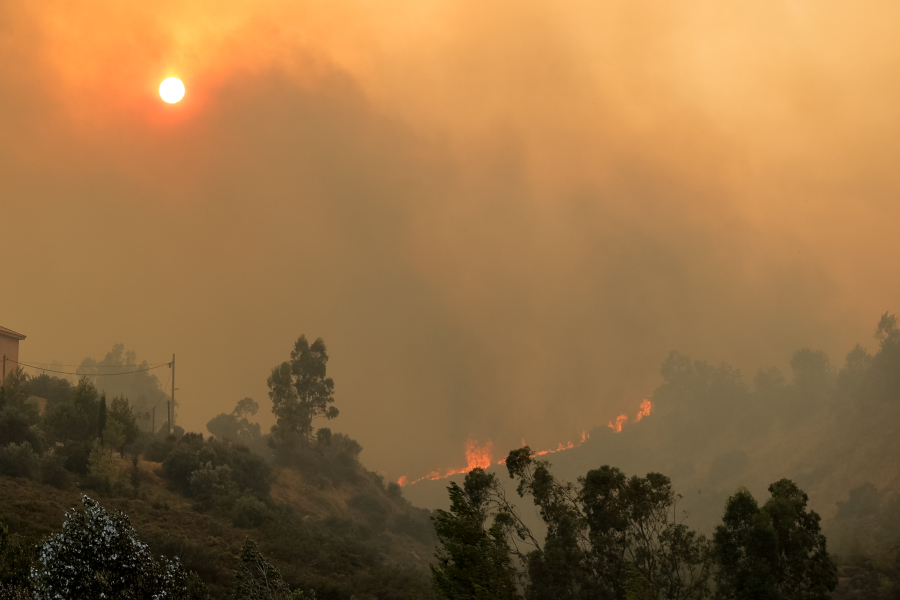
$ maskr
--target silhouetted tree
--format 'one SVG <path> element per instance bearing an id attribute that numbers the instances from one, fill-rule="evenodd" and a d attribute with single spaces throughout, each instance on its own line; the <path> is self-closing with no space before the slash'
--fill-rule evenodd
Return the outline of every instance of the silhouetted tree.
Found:
<path id="1" fill-rule="evenodd" d="M 715 577 L 717 598 L 733 600 L 827 600 L 837 584 L 837 569 L 827 552 L 825 536 L 821 533 L 819 515 L 806 509 L 808 496 L 789 479 L 783 479 L 769 486 L 771 497 L 761 509 L 747 490 L 740 490 L 728 500 L 722 525 L 717 527 L 714 538 L 714 552 L 717 568 Z"/>
<path id="2" fill-rule="evenodd" d="M 490 495 L 495 490 L 497 483 L 494 476 L 476 468 L 466 476 L 463 489 L 453 481 L 448 488 L 451 502 L 450 512 L 439 510 L 433 519 L 436 533 L 442 545 L 435 555 L 437 563 L 430 566 L 436 591 L 442 596 L 451 600 L 494 600 L 519 598 L 517 591 L 515 570 L 513 566 L 503 527 L 498 522 L 488 525 Z"/>
<path id="3" fill-rule="evenodd" d="M 300 335 L 291 354 L 291 360 L 274 368 L 268 380 L 269 395 L 273 403 L 273 412 L 278 419 L 272 430 L 276 437 L 284 438 L 297 433 L 304 448 L 308 444 L 313 434 L 313 421 L 320 416 L 331 420 L 339 415 L 338 408 L 328 405 L 334 402 L 334 381 L 326 376 L 326 366 L 328 359 L 324 342 L 320 337 L 310 346 L 305 335 Z"/>

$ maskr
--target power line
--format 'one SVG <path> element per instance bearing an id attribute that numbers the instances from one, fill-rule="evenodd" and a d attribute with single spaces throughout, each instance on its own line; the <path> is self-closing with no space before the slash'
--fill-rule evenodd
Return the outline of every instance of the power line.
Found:
<path id="1" fill-rule="evenodd" d="M 170 363 L 163 363 L 156 366 L 116 373 L 82 373 L 61 371 L 19 362 L 17 366 L 23 366 L 32 368 L 37 370 L 60 374 L 75 375 L 98 376 L 114 376 L 138 373 L 160 368 L 164 366 L 169 366 Z"/>
<path id="2" fill-rule="evenodd" d="M 120 368 L 128 365 L 104 365 L 100 364 L 92 365 L 85 365 L 84 363 L 72 364 L 64 364 L 53 362 L 45 362 L 33 361 L 36 365 L 65 366 L 92 368 Z M 171 362 L 163 362 L 159 363 L 147 363 L 147 366 L 154 367 L 169 365 Z"/>

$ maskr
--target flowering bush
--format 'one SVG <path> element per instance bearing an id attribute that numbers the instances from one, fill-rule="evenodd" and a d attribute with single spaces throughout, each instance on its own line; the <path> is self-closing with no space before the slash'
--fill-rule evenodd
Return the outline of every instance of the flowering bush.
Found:
<path id="1" fill-rule="evenodd" d="M 139 541 L 127 515 L 119 511 L 115 514 L 106 511 L 93 499 L 83 496 L 81 501 L 85 510 L 67 511 L 62 532 L 50 536 L 37 553 L 39 566 L 32 570 L 32 579 L 36 598 L 43 600 L 121 599 L 126 600 L 186 600 L 188 596 L 187 575 L 176 557 L 173 561 L 154 557 L 147 545 Z"/>

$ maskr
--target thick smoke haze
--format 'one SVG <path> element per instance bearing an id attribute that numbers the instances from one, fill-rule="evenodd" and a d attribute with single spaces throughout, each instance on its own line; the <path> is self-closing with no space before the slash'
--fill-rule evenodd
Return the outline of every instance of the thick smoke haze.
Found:
<path id="1" fill-rule="evenodd" d="M 361 441 L 365 465 L 393 477 L 464 464 L 465 439 L 491 440 L 497 448 L 554 446 L 636 407 L 660 382 L 658 366 L 672 348 L 753 371 L 802 347 L 822 348 L 837 364 L 885 310 L 897 310 L 900 282 L 885 265 L 896 264 L 900 149 L 898 6 L 873 2 L 699 2 L 690 6 L 628 1 L 551 3 L 531 2 L 159 2 L 144 6 L 105 1 L 24 3 L 0 0 L 0 236 L 5 266 L 0 287 L 0 324 L 25 334 L 21 360 L 73 363 L 104 356 L 119 341 L 152 363 L 177 355 L 178 423 L 192 431 L 248 395 L 268 408 L 266 378 L 301 333 L 327 342 L 341 417 L 329 425 Z M 184 79 L 188 94 L 179 105 L 164 105 L 155 92 L 160 80 L 173 75 Z"/>

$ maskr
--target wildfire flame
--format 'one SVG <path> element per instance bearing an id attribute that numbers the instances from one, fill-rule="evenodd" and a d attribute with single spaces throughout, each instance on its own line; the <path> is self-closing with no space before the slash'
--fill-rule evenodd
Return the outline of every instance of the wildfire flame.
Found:
<path id="1" fill-rule="evenodd" d="M 622 431 L 623 424 L 627 421 L 627 415 L 622 414 L 616 418 L 615 425 L 611 420 L 607 426 L 615 431 L 614 432 L 618 433 Z"/>
<path id="2" fill-rule="evenodd" d="M 652 405 L 649 399 L 644 399 L 641 404 L 641 409 L 637 414 L 635 422 L 639 422 L 645 416 L 649 416 L 651 412 Z"/>
<path id="3" fill-rule="evenodd" d="M 493 444 L 489 441 L 483 446 L 479 446 L 477 440 L 469 439 L 466 444 L 466 451 L 467 467 L 456 469 L 449 469 L 443 472 L 439 471 L 433 471 L 422 477 L 416 480 L 409 481 L 406 476 L 400 477 L 397 482 L 401 487 L 414 484 L 425 479 L 433 480 L 437 480 L 449 477 L 456 474 L 467 473 L 477 468 L 485 469 L 491 466 Z"/>
<path id="4" fill-rule="evenodd" d="M 487 469 L 491 464 L 493 445 L 490 441 L 481 447 L 475 439 L 469 439 L 466 444 L 466 453 L 467 467 L 442 471 L 433 471 L 418 479 L 410 481 L 405 475 L 400 477 L 396 482 L 402 487 L 412 485 L 426 479 L 431 480 L 437 480 L 446 478 L 456 474 L 467 473 L 476 468 Z M 560 452 L 574 448 L 586 442 L 590 436 L 583 429 L 580 440 L 577 444 L 570 441 L 565 445 L 560 443 L 556 449 L 544 450 L 535 452 L 534 456 L 541 456 Z M 635 422 L 639 422 L 644 416 L 650 415 L 652 407 L 651 401 L 644 399 L 641 404 Z M 627 415 L 623 414 L 617 417 L 614 424 L 611 420 L 608 425 L 616 433 L 621 432 L 624 424 L 628 419 Z M 506 463 L 505 458 L 497 462 L 498 466 Z M 523 437 L 522 446 L 526 445 Z"/>

